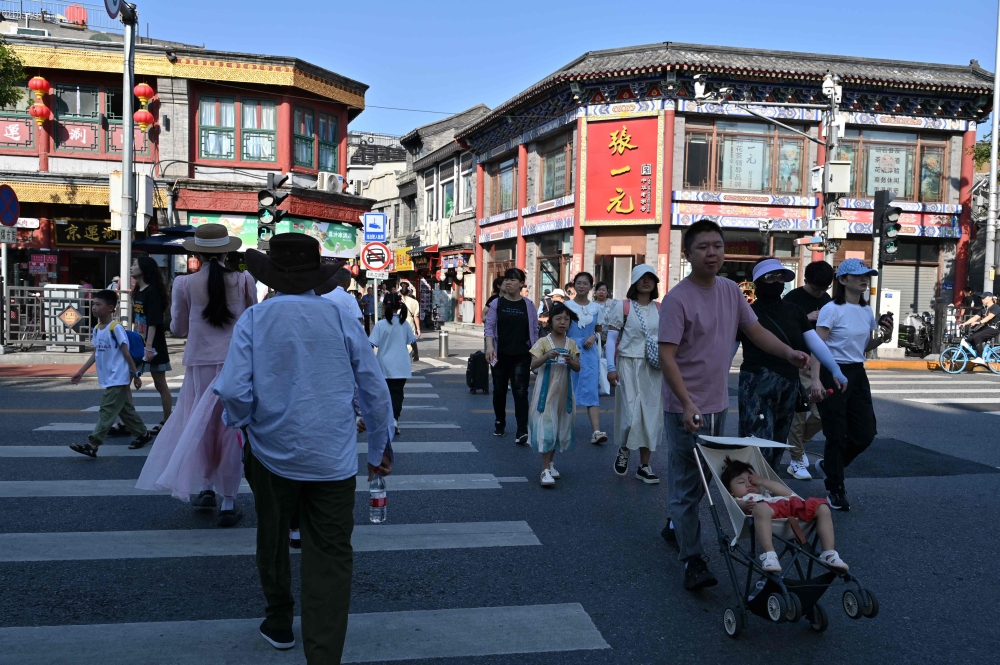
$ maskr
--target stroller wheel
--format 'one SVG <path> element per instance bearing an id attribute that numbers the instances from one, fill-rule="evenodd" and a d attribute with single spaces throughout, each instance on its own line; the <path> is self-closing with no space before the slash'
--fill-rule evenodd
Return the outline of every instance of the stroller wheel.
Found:
<path id="1" fill-rule="evenodd" d="M 793 592 L 789 592 L 789 598 L 791 602 L 786 617 L 786 621 L 793 623 L 798 622 L 803 616 L 802 604 L 800 599 L 797 594 Z"/>
<path id="2" fill-rule="evenodd" d="M 870 590 L 862 590 L 862 596 L 866 602 L 862 608 L 862 613 L 865 618 L 873 618 L 877 616 L 879 611 L 879 604 L 876 596 Z"/>
<path id="3" fill-rule="evenodd" d="M 814 605 L 810 619 L 810 626 L 814 631 L 822 633 L 828 628 L 829 622 L 828 616 L 824 608 L 820 604 Z"/>
<path id="4" fill-rule="evenodd" d="M 744 631 L 746 622 L 744 613 L 737 607 L 726 609 L 723 617 L 725 630 L 728 636 L 735 639 Z"/>
<path id="5" fill-rule="evenodd" d="M 781 623 L 787 620 L 788 612 L 788 607 L 782 595 L 777 593 L 773 593 L 768 596 L 766 605 L 769 618 L 776 623 Z"/>
<path id="6" fill-rule="evenodd" d="M 842 601 L 844 610 L 848 617 L 856 620 L 862 617 L 862 605 L 856 593 L 853 590 L 849 589 L 843 593 Z"/>

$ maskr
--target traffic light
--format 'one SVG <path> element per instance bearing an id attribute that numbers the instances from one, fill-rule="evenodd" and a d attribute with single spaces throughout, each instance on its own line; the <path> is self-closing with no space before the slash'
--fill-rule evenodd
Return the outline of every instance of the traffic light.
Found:
<path id="1" fill-rule="evenodd" d="M 288 212 L 277 209 L 289 193 L 278 191 L 288 179 L 287 175 L 268 173 L 267 188 L 258 191 L 258 249 L 266 252 L 269 248 L 269 240 L 275 233 L 276 225 Z"/>
<path id="2" fill-rule="evenodd" d="M 875 192 L 873 218 L 873 235 L 881 235 L 880 250 L 880 263 L 894 260 L 898 247 L 897 237 L 902 227 L 898 222 L 902 213 L 902 208 L 890 205 L 895 196 L 892 192 L 885 190 L 879 190 Z"/>

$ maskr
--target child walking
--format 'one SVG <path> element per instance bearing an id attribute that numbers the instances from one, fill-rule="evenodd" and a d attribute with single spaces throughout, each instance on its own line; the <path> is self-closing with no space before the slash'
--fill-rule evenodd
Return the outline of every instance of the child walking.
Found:
<path id="1" fill-rule="evenodd" d="M 92 337 L 95 350 L 84 364 L 71 378 L 71 384 L 79 384 L 85 372 L 96 363 L 99 385 L 104 389 L 98 423 L 85 444 L 71 443 L 70 448 L 76 452 L 94 458 L 116 419 L 120 417 L 124 426 L 136 437 L 129 448 L 140 448 L 150 441 L 153 435 L 149 432 L 133 406 L 129 392 L 130 379 L 137 390 L 141 388 L 142 382 L 129 350 L 128 340 L 125 329 L 119 325 L 112 325 L 112 319 L 118 304 L 117 294 L 109 290 L 101 290 L 94 295 L 91 305 L 92 314 L 100 321 Z"/>
<path id="2" fill-rule="evenodd" d="M 553 460 L 557 449 L 563 452 L 570 450 L 574 445 L 575 401 L 569 371 L 580 371 L 580 352 L 575 341 L 566 334 L 572 322 L 577 320 L 576 314 L 562 303 L 555 303 L 550 310 L 551 333 L 537 341 L 530 351 L 532 358 L 530 364 L 532 370 L 543 367 L 536 382 L 530 406 L 528 427 L 530 447 L 542 456 L 542 469 L 540 480 L 542 487 L 553 487 L 560 475 L 554 466 Z"/>

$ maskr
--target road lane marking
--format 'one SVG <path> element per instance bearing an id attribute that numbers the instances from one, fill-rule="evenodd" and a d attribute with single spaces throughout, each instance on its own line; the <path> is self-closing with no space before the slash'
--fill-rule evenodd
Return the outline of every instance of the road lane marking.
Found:
<path id="1" fill-rule="evenodd" d="M 460 426 L 454 423 L 439 423 L 423 421 L 402 421 L 398 423 L 398 427 L 401 429 L 460 429 Z"/>
<path id="2" fill-rule="evenodd" d="M 135 411 L 140 412 L 158 412 L 162 413 L 162 406 L 152 406 L 138 405 L 134 407 Z M 84 412 L 85 413 L 95 413 L 100 411 L 100 406 L 94 406 L 76 411 L 78 413 Z"/>
<path id="3" fill-rule="evenodd" d="M 899 395 L 922 394 L 939 394 L 943 393 L 959 395 L 962 394 L 1000 394 L 1000 389 L 949 389 L 945 390 L 931 389 L 896 389 L 892 390 L 872 390 L 871 395 Z"/>
<path id="4" fill-rule="evenodd" d="M 1000 381 L 968 380 L 940 380 L 929 382 L 922 382 L 927 385 L 932 384 L 936 386 L 943 385 L 1000 385 Z M 871 386 L 894 385 L 913 385 L 913 382 L 908 380 L 892 381 L 877 380 L 869 382 Z"/>
<path id="5" fill-rule="evenodd" d="M 0 409 L 0 414 L 61 414 L 80 413 L 80 409 Z"/>
<path id="6" fill-rule="evenodd" d="M 235 529 L 203 529 L 35 533 L 0 534 L 0 563 L 23 562 L 105 560 L 254 555 L 256 551 L 256 528 L 239 528 Z M 425 550 L 542 545 L 526 521 L 360 525 L 354 527 L 352 543 L 355 552 Z"/>
<path id="7" fill-rule="evenodd" d="M 112 496 L 141 496 L 168 495 L 170 492 L 140 490 L 135 487 L 136 479 L 109 479 L 105 480 L 46 480 L 24 481 L 0 481 L 0 498 L 83 497 Z M 500 481 L 491 474 L 427 474 L 423 475 L 393 475 L 386 477 L 387 490 L 392 491 L 482 490 L 501 489 Z M 357 492 L 368 492 L 367 472 L 357 476 Z M 252 492 L 244 478 L 239 488 L 239 493 L 244 494 Z"/>
<path id="8" fill-rule="evenodd" d="M 394 452 L 402 454 L 445 453 L 473 453 L 478 451 L 471 442 L 463 441 L 440 442 L 432 441 L 425 442 L 397 441 L 392 444 Z M 48 446 L 0 446 L 0 458 L 82 458 L 80 454 L 63 445 L 52 445 Z M 132 450 L 125 445 L 105 444 L 100 447 L 99 457 L 147 457 L 152 446 Z M 357 445 L 359 454 L 367 454 L 367 441 L 359 441 Z"/>
<path id="9" fill-rule="evenodd" d="M 494 655 L 542 653 L 611 649 L 581 604 L 575 603 L 562 604 L 423 610 L 350 615 L 342 663 L 355 663 L 384 661 L 482 657 Z M 20 665 L 45 665 L 65 661 L 68 653 L 74 662 L 107 665 L 131 665 L 149 661 L 150 654 L 168 654 L 171 665 L 198 665 L 228 662 L 238 663 L 304 665 L 299 618 L 293 623 L 298 643 L 294 650 L 279 653 L 257 636 L 260 618 L 215 620 L 0 628 L 5 657 Z M 372 635 L 388 635 L 392 638 L 372 640 Z"/>
<path id="10" fill-rule="evenodd" d="M 434 393 L 408 393 L 404 392 L 404 399 L 437 399 L 441 397 L 438 394 Z"/>
<path id="11" fill-rule="evenodd" d="M 914 398 L 908 399 L 905 401 L 927 404 L 959 404 L 963 405 L 984 404 L 995 404 L 1000 403 L 1000 394 L 995 398 Z"/>
<path id="12" fill-rule="evenodd" d="M 47 431 L 82 432 L 92 432 L 97 423 L 51 423 L 48 425 L 33 429 L 34 432 Z M 147 429 L 156 425 L 147 423 Z M 73 413 L 81 413 L 77 410 L 74 410 Z"/>

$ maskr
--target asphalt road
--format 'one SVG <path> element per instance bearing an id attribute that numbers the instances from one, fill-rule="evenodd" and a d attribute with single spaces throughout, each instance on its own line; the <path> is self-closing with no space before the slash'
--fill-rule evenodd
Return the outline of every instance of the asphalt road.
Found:
<path id="1" fill-rule="evenodd" d="M 823 597 L 831 627 L 820 636 L 805 623 L 775 625 L 751 615 L 745 635 L 734 642 L 722 630 L 722 612 L 734 602 L 707 509 L 703 504 L 703 534 L 720 586 L 693 595 L 682 588 L 682 566 L 658 535 L 666 516 L 667 484 L 652 486 L 612 473 L 615 445 L 591 446 L 586 416 L 577 415 L 577 449 L 555 458 L 562 477 L 551 491 L 538 486 L 539 458 L 513 442 L 513 412 L 504 438 L 492 436 L 492 396 L 470 395 L 465 385 L 465 359 L 482 340 L 452 334 L 450 359 L 436 360 L 437 341 L 432 334 L 421 343 L 421 353 L 434 363 L 417 363 L 404 404 L 404 430 L 398 444 L 427 452 L 400 452 L 389 492 L 389 532 L 368 524 L 366 496 L 359 492 L 355 513 L 357 547 L 352 605 L 349 662 L 562 663 L 676 663 L 931 662 L 994 663 L 1000 644 L 993 617 L 1000 560 L 992 520 L 1000 508 L 1000 449 L 996 446 L 1000 407 L 1000 378 L 978 373 L 955 377 L 929 372 L 871 372 L 879 427 L 877 442 L 847 472 L 852 512 L 835 515 L 839 552 L 880 599 L 880 616 L 855 622 L 844 614 L 837 585 Z M 87 435 L 58 423 L 94 424 L 96 414 L 80 411 L 99 403 L 100 391 L 93 379 L 76 388 L 59 379 L 4 379 L 0 389 L 0 663 L 301 663 L 302 649 L 278 655 L 255 634 L 264 607 L 252 555 L 253 496 L 246 492 L 237 499 L 246 515 L 236 529 L 221 533 L 211 516 L 165 495 L 123 495 L 111 481 L 137 479 L 144 456 L 42 457 Z M 822 482 L 788 482 L 802 496 L 822 496 Z M 183 536 L 197 539 L 203 555 L 169 549 Z M 602 428 L 613 432 L 613 397 L 602 404 Z M 653 469 L 666 479 L 665 453 L 653 455 Z M 140 396 L 137 405 L 156 406 L 157 400 Z M 144 412 L 148 424 L 159 421 L 159 413 Z M 737 434 L 734 412 L 728 434 Z M 953 400 L 945 404 L 913 400 Z"/>

